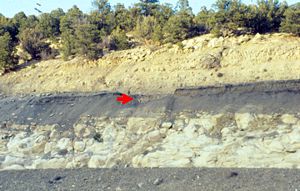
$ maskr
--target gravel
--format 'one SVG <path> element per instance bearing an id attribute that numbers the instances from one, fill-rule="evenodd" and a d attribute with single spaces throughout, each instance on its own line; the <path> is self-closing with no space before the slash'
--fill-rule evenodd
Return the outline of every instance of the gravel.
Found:
<path id="1" fill-rule="evenodd" d="M 172 191 L 176 190 L 183 191 L 189 190 L 222 191 L 253 191 L 257 190 L 262 191 L 293 191 L 300 190 L 300 170 L 286 169 L 251 169 L 207 168 L 156 168 L 152 169 L 146 168 L 142 169 L 126 168 L 117 169 L 88 169 L 66 170 L 38 170 L 16 171 L 4 171 L 0 172 L 0 190 L 11 191 L 21 191 L 28 190 L 32 191 L 51 190 L 87 190 L 91 191 L 98 190 L 119 190 L 126 191 L 143 190 L 147 191 L 152 190 L 168 190 Z"/>

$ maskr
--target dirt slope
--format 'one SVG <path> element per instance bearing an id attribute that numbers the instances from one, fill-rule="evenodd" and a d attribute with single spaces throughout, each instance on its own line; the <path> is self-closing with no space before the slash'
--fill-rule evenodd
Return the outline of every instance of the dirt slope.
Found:
<path id="1" fill-rule="evenodd" d="M 300 38 L 290 36 L 286 34 L 258 35 L 254 36 L 242 36 L 234 38 L 214 38 L 209 35 L 205 35 L 184 41 L 182 49 L 175 45 L 174 46 L 166 45 L 161 47 L 151 46 L 140 47 L 129 50 L 114 52 L 95 62 L 88 62 L 81 58 L 77 58 L 66 62 L 58 59 L 54 60 L 44 61 L 16 72 L 5 75 L 0 77 L 0 88 L 6 92 L 15 93 L 46 92 L 91 92 L 109 90 L 144 94 L 167 93 L 173 93 L 177 88 L 188 87 L 195 87 L 203 85 L 209 85 L 221 83 L 230 83 L 249 82 L 265 80 L 275 80 L 296 79 L 300 79 Z"/>

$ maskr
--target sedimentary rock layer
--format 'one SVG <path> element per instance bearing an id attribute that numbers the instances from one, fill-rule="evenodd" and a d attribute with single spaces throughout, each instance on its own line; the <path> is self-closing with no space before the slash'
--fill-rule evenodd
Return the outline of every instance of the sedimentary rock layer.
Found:
<path id="1" fill-rule="evenodd" d="M 126 166 L 139 167 L 272 167 L 299 168 L 300 148 L 300 88 L 298 81 L 287 81 L 283 82 L 265 82 L 261 84 L 232 85 L 218 88 L 214 87 L 203 87 L 191 90 L 179 90 L 173 95 L 132 95 L 136 100 L 126 106 L 116 103 L 116 94 L 104 92 L 96 94 L 70 94 L 48 95 L 16 97 L 2 97 L 0 101 L 1 121 L 0 157 L 1 169 L 79 168 L 84 167 L 96 168 L 101 167 Z"/>

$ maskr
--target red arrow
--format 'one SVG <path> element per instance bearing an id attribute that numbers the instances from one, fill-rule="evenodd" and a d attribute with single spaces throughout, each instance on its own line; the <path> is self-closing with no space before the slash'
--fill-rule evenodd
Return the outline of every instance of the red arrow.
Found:
<path id="1" fill-rule="evenodd" d="M 116 100 L 124 105 L 125 104 L 126 104 L 132 101 L 133 99 L 133 98 L 125 94 L 120 95 L 122 96 L 117 97 L 117 99 Z"/>

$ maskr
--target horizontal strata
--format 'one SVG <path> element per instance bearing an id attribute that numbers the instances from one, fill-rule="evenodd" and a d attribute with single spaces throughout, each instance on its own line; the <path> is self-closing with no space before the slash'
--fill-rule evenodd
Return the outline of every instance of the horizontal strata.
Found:
<path id="1" fill-rule="evenodd" d="M 151 96 L 133 95 L 136 100 L 125 106 L 117 103 L 115 94 L 106 92 L 91 94 L 67 94 L 13 97 L 5 97 L 0 100 L 1 123 L 0 132 L 0 169 L 33 169 L 56 168 L 78 168 L 87 167 L 94 168 L 119 166 L 146 167 L 250 167 L 299 168 L 300 148 L 300 126 L 298 81 L 287 81 L 283 82 L 266 82 L 258 84 L 256 91 L 244 91 L 248 88 L 256 85 L 233 85 L 230 90 L 222 93 L 200 95 L 203 90 L 207 92 L 209 88 L 200 88 L 191 92 L 200 91 L 191 95 L 176 93 L 172 95 L 155 95 Z"/>
<path id="2" fill-rule="evenodd" d="M 186 88 L 178 89 L 175 91 L 175 95 L 184 96 L 196 96 L 211 95 L 215 95 L 227 93 L 242 94 L 254 92 L 259 92 L 263 93 L 270 92 L 268 93 L 281 92 L 299 92 L 300 90 L 300 80 L 283 80 L 279 81 L 262 81 L 254 83 L 250 83 L 228 84 L 221 84 L 212 86 L 208 86 L 192 88 Z"/>
<path id="3" fill-rule="evenodd" d="M 164 115 L 168 121 L 181 112 L 189 111 L 191 114 L 202 111 L 211 113 L 228 112 L 250 112 L 267 114 L 282 113 L 299 113 L 300 109 L 300 80 L 293 81 L 265 82 L 247 84 L 242 84 L 207 87 L 202 87 L 195 89 L 181 89 L 176 91 L 174 95 L 132 95 L 136 100 L 126 105 L 120 105 L 116 100 L 117 94 L 106 92 L 90 94 L 74 93 L 39 95 L 41 96 L 5 97 L 0 100 L 0 121 L 5 123 L 11 121 L 20 124 L 29 124 L 33 123 L 45 125 L 46 124 L 58 124 L 66 126 L 72 126 L 82 116 L 86 116 L 129 117 L 151 117 L 159 115 Z"/>

